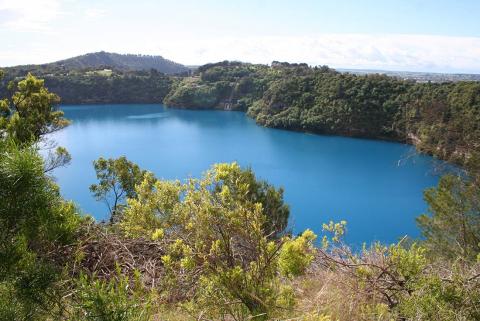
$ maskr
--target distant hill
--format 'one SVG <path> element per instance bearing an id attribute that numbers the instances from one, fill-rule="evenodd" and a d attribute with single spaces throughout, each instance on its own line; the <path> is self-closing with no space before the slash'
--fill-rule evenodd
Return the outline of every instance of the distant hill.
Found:
<path id="1" fill-rule="evenodd" d="M 189 68 L 183 65 L 164 58 L 161 56 L 137 55 L 131 54 L 120 54 L 101 51 L 101 52 L 90 53 L 83 55 L 55 62 L 39 65 L 33 65 L 10 67 L 13 69 L 30 69 L 33 67 L 37 67 L 33 69 L 56 70 L 61 69 L 69 71 L 74 70 L 109 68 L 121 71 L 138 71 L 154 69 L 165 74 L 174 74 L 189 71 Z"/>

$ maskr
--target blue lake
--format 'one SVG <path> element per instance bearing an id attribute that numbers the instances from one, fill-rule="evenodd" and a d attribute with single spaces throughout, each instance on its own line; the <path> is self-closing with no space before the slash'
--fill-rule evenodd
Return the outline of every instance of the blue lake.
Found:
<path id="1" fill-rule="evenodd" d="M 432 172 L 432 158 L 424 156 L 412 156 L 415 150 L 410 146 L 389 142 L 307 134 L 259 127 L 242 112 L 196 111 L 168 109 L 161 105 L 84 105 L 78 106 L 63 106 L 66 117 L 73 121 L 71 126 L 53 135 L 59 145 L 67 148 L 73 157 L 72 163 L 67 167 L 56 170 L 55 175 L 64 196 L 75 201 L 85 213 L 91 214 L 99 220 L 108 219 L 106 206 L 91 196 L 88 187 L 96 181 L 92 162 L 99 157 L 118 157 L 123 155 L 164 179 L 182 179 L 199 176 L 214 163 L 236 161 L 243 166 L 251 166 L 257 175 L 275 185 L 285 187 L 285 200 L 291 207 L 290 225 L 296 233 L 308 228 L 321 233 L 322 222 L 345 220 L 349 223 L 347 241 L 355 245 L 376 240 L 392 242 L 407 234 L 414 237 L 420 236 L 415 224 L 415 217 L 425 212 L 426 208 L 421 192 L 426 188 L 435 185 L 438 179 Z"/>

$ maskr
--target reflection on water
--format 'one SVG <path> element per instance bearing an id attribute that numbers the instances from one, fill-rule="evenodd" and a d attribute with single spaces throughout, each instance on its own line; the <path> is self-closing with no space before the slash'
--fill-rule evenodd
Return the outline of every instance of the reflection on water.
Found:
<path id="1" fill-rule="evenodd" d="M 150 114 L 138 115 L 132 115 L 126 117 L 129 119 L 150 119 L 163 118 L 168 117 L 166 114 L 162 113 L 154 113 Z"/>

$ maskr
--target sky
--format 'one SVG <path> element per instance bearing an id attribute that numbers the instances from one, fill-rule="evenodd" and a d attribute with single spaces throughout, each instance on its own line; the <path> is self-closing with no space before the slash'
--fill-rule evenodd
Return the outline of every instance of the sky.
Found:
<path id="1" fill-rule="evenodd" d="M 327 65 L 336 68 L 399 70 L 437 72 L 480 73 L 480 0 L 196 0 L 134 0 L 0 0 L 0 66 L 50 62 L 96 51 L 158 55 L 186 65 L 197 65 L 224 60 L 237 60 L 255 63 L 270 63 L 274 61 L 305 62 L 311 65 Z"/>

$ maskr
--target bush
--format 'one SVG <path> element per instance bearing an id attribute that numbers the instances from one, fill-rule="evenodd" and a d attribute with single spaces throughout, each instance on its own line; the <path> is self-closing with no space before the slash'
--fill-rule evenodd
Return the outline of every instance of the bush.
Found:
<path id="1" fill-rule="evenodd" d="M 65 290 L 62 286 L 63 270 L 69 263 L 69 255 L 62 248 L 75 242 L 76 233 L 81 220 L 74 205 L 63 200 L 56 185 L 45 175 L 43 160 L 33 147 L 19 147 L 13 142 L 0 140 L 0 298 L 5 299 L 0 313 L 9 313 L 8 302 L 12 302 L 16 312 L 14 320 L 29 318 L 41 319 L 61 311 L 61 293 Z"/>
<path id="2" fill-rule="evenodd" d="M 95 321 L 147 321 L 152 319 L 151 302 L 151 294 L 144 290 L 139 280 L 138 274 L 136 279 L 132 281 L 126 276 L 122 275 L 119 267 L 117 267 L 117 274 L 113 276 L 110 280 L 102 280 L 95 277 L 95 275 L 89 277 L 83 273 L 79 278 L 74 299 L 74 314 L 76 319 Z"/>

